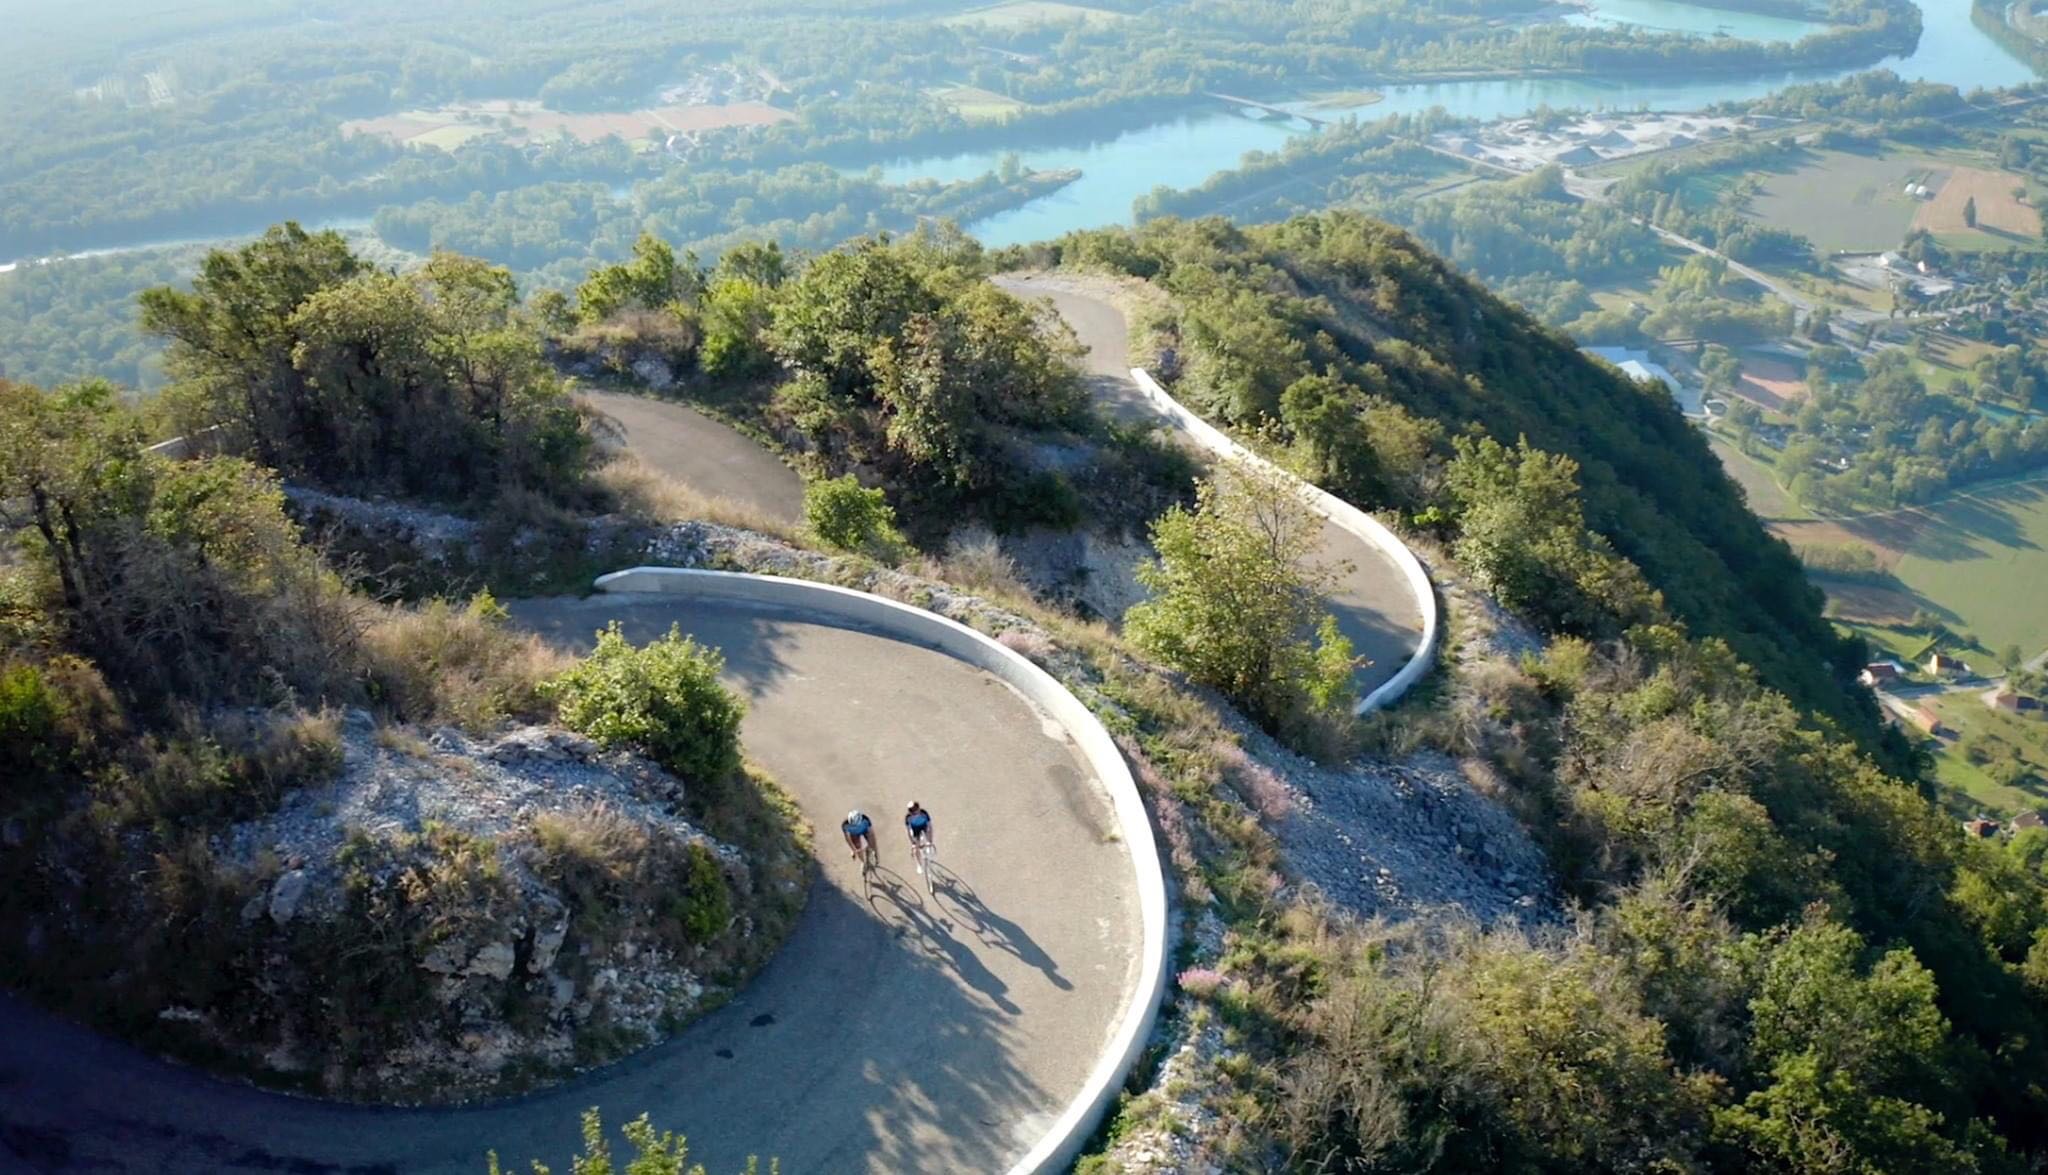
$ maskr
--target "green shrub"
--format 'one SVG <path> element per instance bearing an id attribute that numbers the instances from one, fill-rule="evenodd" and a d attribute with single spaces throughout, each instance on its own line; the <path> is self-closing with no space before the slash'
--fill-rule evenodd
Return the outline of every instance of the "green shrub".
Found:
<path id="1" fill-rule="evenodd" d="M 904 541 L 895 526 L 895 516 L 881 489 L 863 489 L 852 474 L 837 478 L 810 482 L 805 489 L 805 519 L 808 526 L 820 541 L 842 550 L 884 554 L 900 547 Z"/>
<path id="2" fill-rule="evenodd" d="M 725 930 L 732 916 L 730 899 L 723 872 L 713 854 L 701 844 L 691 844 L 688 851 L 681 922 L 691 942 L 702 944 L 713 939 Z"/>
<path id="3" fill-rule="evenodd" d="M 585 660 L 542 685 L 543 694 L 557 703 L 563 723 L 606 745 L 626 746 L 646 754 L 683 778 L 699 782 L 721 780 L 739 768 L 738 728 L 745 711 L 744 701 L 717 681 L 724 664 L 721 654 L 682 636 L 678 627 L 643 648 L 632 647 L 616 622 L 598 635 L 597 646 Z"/>
<path id="4" fill-rule="evenodd" d="M 54 765 L 52 761 L 59 751 L 57 729 L 64 710 L 62 699 L 35 665 L 18 664 L 0 668 L 0 776 L 11 781 L 36 776 Z"/>

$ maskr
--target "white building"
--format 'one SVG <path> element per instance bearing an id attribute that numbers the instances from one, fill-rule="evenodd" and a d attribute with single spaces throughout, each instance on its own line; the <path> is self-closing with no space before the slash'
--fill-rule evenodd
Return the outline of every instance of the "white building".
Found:
<path id="1" fill-rule="evenodd" d="M 1705 416 L 1701 391 L 1689 389 L 1665 367 L 1653 361 L 1647 351 L 1620 347 L 1606 346 L 1581 348 L 1583 353 L 1605 360 L 1638 382 L 1652 381 L 1663 383 L 1684 415 L 1693 418 Z"/>

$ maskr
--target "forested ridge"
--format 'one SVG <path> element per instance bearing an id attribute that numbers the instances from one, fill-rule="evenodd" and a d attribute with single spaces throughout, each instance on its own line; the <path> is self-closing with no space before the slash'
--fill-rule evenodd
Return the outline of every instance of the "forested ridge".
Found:
<path id="1" fill-rule="evenodd" d="M 1453 568 L 1547 634 L 1540 654 L 1460 654 L 1432 689 L 1369 725 L 1386 754 L 1435 747 L 1522 817 L 1577 909 L 1564 927 L 1363 926 L 1308 894 L 1278 901 L 1258 886 L 1258 854 L 1203 872 L 1234 932 L 1220 969 L 1182 978 L 1264 1065 L 1223 1067 L 1206 1104 L 1226 1107 L 1232 1125 L 1209 1153 L 1246 1159 L 1277 1143 L 1292 1169 L 1592 1171 L 2015 1171 L 2035 1168 L 2048 1140 L 2038 1077 L 2048 1005 L 2048 836 L 2028 831 L 2006 843 L 1969 840 L 1930 799 L 1916 764 L 1845 688 L 1857 647 L 1832 635 L 1791 551 L 1768 536 L 1662 389 L 1634 385 L 1458 274 L 1397 228 L 1336 211 L 1248 229 L 1209 219 L 1073 235 L 1005 258 L 1143 277 L 1171 295 L 1139 340 L 1187 401 L 1267 445 L 1325 486 L 1439 541 Z"/>
<path id="2" fill-rule="evenodd" d="M 1766 534 L 1697 431 L 1686 424 L 1662 391 L 1646 390 L 1583 358 L 1569 338 L 1542 327 L 1398 230 L 1356 214 L 1333 212 L 1245 229 L 1218 221 L 1157 220 L 1137 230 L 1076 234 L 1053 246 L 1059 256 L 1110 266 L 1157 282 L 1181 301 L 1174 334 L 1192 344 L 1186 384 L 1209 411 L 1240 425 L 1280 424 L 1298 411 L 1285 403 L 1288 389 L 1304 377 L 1332 374 L 1359 389 L 1345 396 L 1382 398 L 1454 436 L 1474 427 L 1510 446 L 1519 440 L 1577 461 L 1587 524 L 1639 567 L 1672 611 L 1699 635 L 1722 637 L 1773 686 L 1868 733 L 1875 727 L 1867 706 L 1852 703 L 1839 684 L 1854 655 L 1820 616 L 1821 598 L 1784 544 Z M 1375 496 L 1368 506 L 1427 510 L 1429 492 L 1385 480 L 1353 484 Z"/>

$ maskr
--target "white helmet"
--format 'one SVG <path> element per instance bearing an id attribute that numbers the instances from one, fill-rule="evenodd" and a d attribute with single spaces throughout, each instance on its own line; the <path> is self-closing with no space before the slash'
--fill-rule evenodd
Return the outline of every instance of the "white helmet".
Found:
<path id="1" fill-rule="evenodd" d="M 845 822 L 849 824 L 855 824 L 859 823 L 865 819 L 864 813 L 860 809 L 855 809 L 848 812 Z"/>
<path id="2" fill-rule="evenodd" d="M 910 812 L 918 810 L 920 806 L 918 801 L 912 800 L 906 804 L 906 812 Z"/>

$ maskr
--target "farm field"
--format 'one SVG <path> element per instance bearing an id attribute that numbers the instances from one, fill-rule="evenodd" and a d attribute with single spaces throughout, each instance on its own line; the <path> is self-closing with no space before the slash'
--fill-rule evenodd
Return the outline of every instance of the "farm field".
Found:
<path id="1" fill-rule="evenodd" d="M 1939 607 L 1929 611 L 1954 613 L 1953 627 L 1970 630 L 1987 648 L 2016 644 L 2031 654 L 2048 646 L 2048 606 L 2044 606 L 2043 584 L 2048 584 L 2048 484 L 2039 481 L 1988 488 L 1926 511 L 1926 523 L 1893 572 L 1906 587 Z"/>
<path id="2" fill-rule="evenodd" d="M 479 137 L 500 136 L 514 143 L 570 138 L 590 144 L 614 135 L 626 141 L 658 140 L 675 133 L 688 133 L 732 127 L 769 125 L 794 120 L 791 113 L 756 101 L 727 104 L 678 104 L 637 111 L 610 113 L 563 113 L 527 100 L 487 100 L 344 122 L 343 135 L 378 135 L 401 143 L 450 150 Z"/>
<path id="3" fill-rule="evenodd" d="M 2025 190 L 2025 180 L 2011 173 L 1959 166 L 1951 169 L 1940 183 L 1933 199 L 1923 202 L 1913 218 L 1913 228 L 1928 230 L 1947 246 L 1965 248 L 1989 248 L 2002 243 L 2032 245 L 2040 242 L 2041 220 L 2038 210 L 2014 196 L 2014 187 Z M 1965 205 L 1973 199 L 1976 205 L 1976 226 L 1973 230 L 1965 221 Z"/>
<path id="4" fill-rule="evenodd" d="M 1852 519 L 1774 522 L 1771 530 L 1795 545 L 1855 542 L 1871 547 L 1895 580 L 1895 586 L 1828 584 L 1832 611 L 1843 621 L 1876 624 L 1901 623 L 1916 609 L 1928 612 L 1957 632 L 1968 632 L 1980 647 L 1996 649 L 2012 643 L 2031 655 L 2048 648 L 2048 611 L 2041 586 L 2048 583 L 2048 478 L 1985 486 L 1931 506 Z"/>
<path id="5" fill-rule="evenodd" d="M 1804 235 L 1823 253 L 1839 251 L 1878 251 L 1897 248 L 1921 207 L 1920 201 L 1902 191 L 1909 176 L 1943 166 L 1922 154 L 1899 152 L 1864 154 L 1839 151 L 1813 151 L 1809 162 L 1789 172 L 1760 172 L 1764 190 L 1749 201 L 1749 213 L 1758 220 Z"/>
<path id="6" fill-rule="evenodd" d="M 1016 29 L 1041 25 L 1080 22 L 1096 27 L 1111 25 L 1124 19 L 1124 15 L 1117 12 L 1048 0 L 1008 0 L 1010 1 L 972 10 L 947 18 L 943 23 L 953 25 L 978 24 L 997 29 Z"/>

